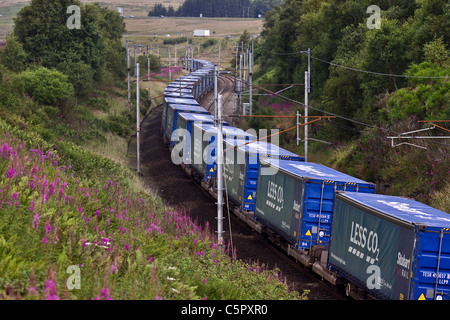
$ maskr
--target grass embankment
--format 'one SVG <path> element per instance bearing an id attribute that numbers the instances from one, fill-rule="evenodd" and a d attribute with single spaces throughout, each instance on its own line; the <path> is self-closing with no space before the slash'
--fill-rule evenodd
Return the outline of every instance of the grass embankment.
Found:
<path id="1" fill-rule="evenodd" d="M 213 230 L 196 224 L 185 212 L 164 206 L 161 200 L 148 190 L 129 167 L 123 152 L 135 120 L 129 115 L 126 94 L 122 87 L 93 94 L 89 102 L 63 117 L 52 108 L 43 107 L 28 97 L 18 97 L 15 110 L 2 108 L 0 123 L 0 298 L 5 299 L 299 299 L 299 293 L 290 292 L 275 270 L 268 270 L 263 266 L 235 260 L 230 247 L 219 248 L 215 242 Z"/>

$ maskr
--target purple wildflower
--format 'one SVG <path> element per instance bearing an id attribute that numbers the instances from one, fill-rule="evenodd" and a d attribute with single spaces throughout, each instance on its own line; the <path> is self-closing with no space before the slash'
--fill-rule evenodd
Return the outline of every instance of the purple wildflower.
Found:
<path id="1" fill-rule="evenodd" d="M 38 228 L 39 224 L 40 217 L 39 213 L 36 213 L 33 218 L 33 229 L 36 230 Z"/>
<path id="2" fill-rule="evenodd" d="M 37 296 L 37 291 L 35 287 L 29 287 L 28 290 L 28 294 L 34 294 L 32 295 Z"/>
<path id="3" fill-rule="evenodd" d="M 109 289 L 107 288 L 103 288 L 100 295 L 94 298 L 93 300 L 113 300 L 111 296 L 110 297 Z"/>
<path id="4" fill-rule="evenodd" d="M 15 174 L 15 170 L 14 168 L 10 168 L 12 169 L 8 170 L 6 177 L 7 178 L 13 178 Z"/>
<path id="5" fill-rule="evenodd" d="M 51 233 L 52 228 L 50 222 L 47 222 L 45 226 L 45 229 L 46 233 Z"/>
<path id="6" fill-rule="evenodd" d="M 57 295 L 56 285 L 53 279 L 51 279 L 46 281 L 44 291 L 44 295 L 47 300 L 59 300 L 59 298 Z"/>

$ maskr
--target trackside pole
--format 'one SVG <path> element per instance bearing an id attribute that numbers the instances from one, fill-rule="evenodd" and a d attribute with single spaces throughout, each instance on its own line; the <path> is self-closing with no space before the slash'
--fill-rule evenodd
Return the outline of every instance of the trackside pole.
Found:
<path id="1" fill-rule="evenodd" d="M 308 78 L 308 73 L 309 72 L 305 71 L 305 122 L 304 131 L 305 135 L 304 146 L 304 152 L 305 160 L 307 163 L 308 159 L 308 125 L 306 124 L 308 121 Z"/>
<path id="2" fill-rule="evenodd" d="M 150 84 L 150 68 L 151 70 L 150 61 L 150 56 L 148 56 L 147 59 L 147 65 L 148 63 L 147 68 L 148 66 L 147 70 L 148 74 L 147 78 L 148 82 L 148 99 L 149 105 L 150 107 L 151 98 L 151 94 L 150 89 L 151 91 Z"/>
<path id="3" fill-rule="evenodd" d="M 137 146 L 137 171 L 139 175 L 140 173 L 140 109 L 139 105 L 140 101 L 139 92 L 140 94 L 139 77 L 139 63 L 137 63 L 136 66 L 136 89 L 137 87 L 136 94 L 136 106 L 137 118 L 136 122 L 137 128 L 136 126 Z"/>
<path id="4" fill-rule="evenodd" d="M 222 122 L 222 95 L 218 95 L 218 122 L 217 145 L 217 206 L 218 236 L 218 245 L 221 246 L 224 244 L 223 235 L 223 161 L 223 145 Z"/>
<path id="5" fill-rule="evenodd" d="M 130 112 L 131 110 L 131 78 L 130 71 L 131 73 L 130 64 L 130 58 L 131 50 L 129 49 L 127 49 L 127 68 L 128 86 L 128 107 Z"/>
<path id="6" fill-rule="evenodd" d="M 216 65 L 214 68 L 214 118 L 216 121 L 215 120 L 214 126 L 218 125 L 217 124 L 217 120 L 218 116 L 217 109 L 218 89 L 218 69 Z"/>

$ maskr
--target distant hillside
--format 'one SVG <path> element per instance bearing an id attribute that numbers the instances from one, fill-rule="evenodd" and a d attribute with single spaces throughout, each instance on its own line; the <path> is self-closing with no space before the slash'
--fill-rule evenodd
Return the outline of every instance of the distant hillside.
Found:
<path id="1" fill-rule="evenodd" d="M 187 0 L 176 9 L 172 6 L 165 7 L 162 3 L 155 4 L 153 9 L 149 12 L 148 16 L 169 16 L 192 17 L 199 17 L 200 15 L 203 17 L 233 17 L 252 18 L 263 17 L 266 12 L 281 4 L 284 0 L 225 0 Z"/>

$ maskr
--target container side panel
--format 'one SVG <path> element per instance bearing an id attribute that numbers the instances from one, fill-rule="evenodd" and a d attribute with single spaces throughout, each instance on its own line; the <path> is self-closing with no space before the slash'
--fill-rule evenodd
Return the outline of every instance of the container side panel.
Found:
<path id="1" fill-rule="evenodd" d="M 302 190 L 301 182 L 282 174 L 278 173 L 273 175 L 260 175 L 258 181 L 255 213 L 255 217 L 260 221 L 272 228 L 276 230 L 288 240 L 295 244 L 298 233 L 297 231 L 299 215 L 293 212 L 296 194 L 295 190 Z"/>
<path id="2" fill-rule="evenodd" d="M 198 127 L 194 126 L 192 132 L 193 130 L 193 134 L 191 134 L 191 159 L 193 162 L 191 163 L 191 167 L 195 169 L 195 171 L 202 177 L 204 176 L 203 171 L 203 134 L 202 130 Z"/>
<path id="3" fill-rule="evenodd" d="M 172 132 L 174 117 L 174 110 L 169 105 L 168 108 L 166 118 L 166 123 L 165 136 L 168 141 L 170 141 L 171 136 Z"/>
<path id="4" fill-rule="evenodd" d="M 165 133 L 166 119 L 167 108 L 167 104 L 168 105 L 166 101 L 164 101 L 163 104 L 162 120 L 161 125 L 161 132 L 163 135 L 164 137 Z"/>
<path id="5" fill-rule="evenodd" d="M 229 198 L 235 203 L 240 204 L 238 196 L 239 174 L 240 169 L 235 157 L 235 150 L 232 148 L 226 148 L 230 146 L 225 144 L 224 147 L 225 153 L 225 157 L 223 174 L 225 181 L 225 183 Z"/>

